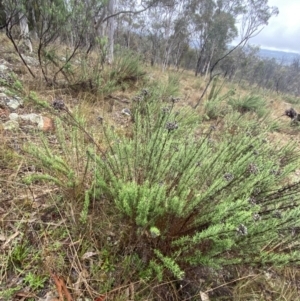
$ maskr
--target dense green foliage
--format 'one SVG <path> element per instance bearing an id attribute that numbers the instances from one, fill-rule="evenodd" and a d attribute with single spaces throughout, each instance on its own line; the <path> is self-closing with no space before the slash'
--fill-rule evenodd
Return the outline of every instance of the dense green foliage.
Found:
<path id="1" fill-rule="evenodd" d="M 140 246 L 137 251 L 153 271 L 153 276 L 164 267 L 180 279 L 186 267 L 199 265 L 218 267 L 226 265 L 242 263 L 259 264 L 263 263 L 282 264 L 299 259 L 299 253 L 295 249 L 294 242 L 297 235 L 299 210 L 296 198 L 299 189 L 297 184 L 280 187 L 287 174 L 295 168 L 292 146 L 276 147 L 266 142 L 265 133 L 259 133 L 251 122 L 242 130 L 233 135 L 229 133 L 214 139 L 214 131 L 219 130 L 212 128 L 204 134 L 197 134 L 196 128 L 200 126 L 195 113 L 182 110 L 178 112 L 172 103 L 162 103 L 158 100 L 155 91 L 148 91 L 141 95 L 133 110 L 134 127 L 132 137 L 128 138 L 117 135 L 114 131 L 104 128 L 109 146 L 105 158 L 96 156 L 97 168 L 97 177 L 94 184 L 98 191 L 112 201 L 118 211 L 122 213 L 128 228 L 122 239 L 127 244 L 132 244 L 138 241 Z M 287 246 L 292 251 L 286 252 Z"/>
<path id="2" fill-rule="evenodd" d="M 234 109 L 242 113 L 249 112 L 257 112 L 255 113 L 259 116 L 257 117 L 263 117 L 267 112 L 267 105 L 265 101 L 262 97 L 255 95 L 249 95 L 245 97 L 233 98 L 233 97 L 228 100 L 228 104 L 232 106 L 233 108 Z"/>

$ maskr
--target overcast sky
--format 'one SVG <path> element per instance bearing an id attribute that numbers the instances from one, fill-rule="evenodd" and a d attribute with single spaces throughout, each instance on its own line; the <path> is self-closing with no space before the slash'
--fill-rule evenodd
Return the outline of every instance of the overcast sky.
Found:
<path id="1" fill-rule="evenodd" d="M 260 46 L 261 48 L 265 48 L 275 50 L 289 51 L 296 52 L 300 53 L 300 0 L 269 0 L 268 2 L 269 6 L 277 6 L 279 10 L 279 14 L 277 17 L 275 16 L 270 19 L 269 23 L 258 36 L 250 40 L 250 43 Z"/>

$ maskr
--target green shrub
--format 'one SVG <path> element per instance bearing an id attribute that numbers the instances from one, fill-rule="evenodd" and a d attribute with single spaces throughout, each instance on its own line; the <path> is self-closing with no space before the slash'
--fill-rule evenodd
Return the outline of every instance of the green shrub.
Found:
<path id="1" fill-rule="evenodd" d="M 3 300 L 8 301 L 12 300 L 16 293 L 21 290 L 21 286 L 19 284 L 18 286 L 11 288 L 6 288 L 1 291 L 0 292 L 0 296 L 2 299 Z"/>
<path id="2" fill-rule="evenodd" d="M 109 80 L 119 85 L 124 85 L 124 83 L 135 84 L 138 80 L 142 80 L 146 73 L 144 71 L 141 66 L 142 66 L 141 62 L 137 56 L 137 55 L 130 52 L 122 52 L 116 57 L 112 65 L 112 70 L 110 71 Z"/>
<path id="3" fill-rule="evenodd" d="M 245 263 L 254 265 L 269 264 L 282 265 L 299 259 L 296 241 L 300 233 L 299 204 L 298 198 L 300 190 L 298 182 L 282 186 L 289 172 L 295 169 L 295 162 L 299 160 L 294 155 L 294 149 L 289 145 L 283 147 L 271 145 L 265 141 L 265 133 L 255 132 L 252 136 L 251 127 L 244 127 L 234 135 L 224 133 L 218 141 L 213 139 L 214 127 L 205 135 L 200 137 L 195 133 L 199 124 L 195 112 L 184 110 L 177 112 L 172 103 L 167 107 L 152 95 L 156 93 L 150 91 L 138 100 L 133 109 L 134 129 L 131 137 L 122 137 L 106 126 L 104 130 L 109 147 L 104 158 L 89 150 L 89 155 L 97 164 L 96 179 L 94 184 L 99 194 L 107 200 L 123 218 L 119 221 L 126 229 L 120 238 L 120 245 L 123 249 L 135 247 L 135 251 L 145 264 L 143 275 L 148 279 L 155 276 L 162 282 L 170 277 L 183 278 L 185 271 L 191 267 L 202 266 L 218 267 Z"/>
<path id="4" fill-rule="evenodd" d="M 34 273 L 30 272 L 24 277 L 24 282 L 28 284 L 31 289 L 35 291 L 36 290 L 43 288 L 45 286 L 45 282 L 46 282 L 48 278 L 33 274 Z"/>
<path id="5" fill-rule="evenodd" d="M 179 93 L 180 87 L 180 75 L 176 74 L 169 74 L 168 81 L 168 82 L 164 89 L 162 97 L 166 98 L 171 97 L 177 97 Z"/>
<path id="6" fill-rule="evenodd" d="M 218 117 L 223 117 L 228 113 L 229 109 L 227 105 L 222 101 L 222 98 L 218 97 L 205 101 L 204 106 L 204 110 L 205 118 L 209 120 L 214 120 L 220 118 Z"/>
<path id="7" fill-rule="evenodd" d="M 218 77 L 215 77 L 212 82 L 212 86 L 209 93 L 207 98 L 209 101 L 213 99 L 216 99 L 220 93 L 222 88 L 222 85 L 221 85 L 218 87 L 217 88 L 218 80 L 219 80 Z"/>
<path id="8" fill-rule="evenodd" d="M 106 66 L 104 63 L 105 54 L 100 51 L 96 57 L 82 57 L 75 76 L 70 85 L 74 91 L 87 91 L 102 95 L 107 95 L 121 88 L 125 89 L 129 88 L 139 82 L 143 82 L 146 73 L 143 70 L 141 61 L 137 55 L 130 52 L 118 52 L 111 66 Z"/>
<path id="9" fill-rule="evenodd" d="M 215 78 L 210 92 L 204 105 L 204 112 L 206 119 L 210 119 L 212 120 L 220 118 L 218 117 L 223 117 L 230 112 L 230 108 L 226 102 L 227 99 L 235 94 L 235 92 L 233 89 L 229 90 L 226 94 L 221 95 L 222 84 L 220 87 L 216 88 L 217 82 L 217 78 Z"/>
<path id="10" fill-rule="evenodd" d="M 267 106 L 266 101 L 259 96 L 253 95 L 248 95 L 248 96 L 237 98 L 231 98 L 228 100 L 228 104 L 232 106 L 232 108 L 240 112 L 240 113 L 251 112 L 255 112 L 258 116 L 259 117 L 263 117 L 267 112 Z"/>
<path id="11" fill-rule="evenodd" d="M 46 144 L 44 152 L 35 147 L 33 154 L 57 185 L 64 189 L 78 186 L 86 174 L 94 175 L 93 184 L 83 189 L 81 222 L 86 223 L 92 204 L 99 202 L 106 223 L 121 229 L 114 237 L 116 244 L 112 245 L 102 237 L 105 230 L 103 222 L 100 228 L 95 226 L 89 227 L 94 239 L 100 242 L 101 248 L 114 253 L 109 256 L 110 272 L 122 274 L 116 267 L 129 269 L 128 264 L 121 265 L 123 258 L 129 254 L 135 258 L 136 265 L 130 263 L 131 281 L 141 278 L 149 283 L 154 281 L 165 282 L 186 277 L 187 271 L 194 267 L 208 267 L 217 268 L 238 264 L 261 265 L 265 264 L 285 265 L 299 260 L 298 242 L 300 234 L 300 184 L 291 179 L 290 174 L 298 166 L 299 158 L 293 145 L 280 146 L 267 142 L 267 130 L 257 120 L 245 118 L 245 114 L 235 112 L 224 119 L 222 132 L 216 127 L 210 127 L 199 134 L 200 117 L 196 111 L 189 108 L 178 108 L 171 97 L 167 103 L 164 92 L 166 87 L 154 86 L 150 89 L 144 90 L 132 100 L 132 130 L 125 136 L 104 123 L 99 129 L 104 137 L 103 148 L 87 148 L 79 130 L 59 132 L 62 149 L 60 154 L 54 154 Z M 79 174 L 74 167 L 74 161 L 82 162 Z M 98 225 L 100 217 L 90 222 Z M 70 140 L 76 147 L 64 144 Z"/>
<path id="12" fill-rule="evenodd" d="M 87 143 L 85 139 L 86 135 L 82 130 L 85 121 L 80 117 L 75 115 L 67 124 L 68 119 L 66 115 L 64 120 L 57 118 L 55 123 L 56 125 L 56 138 L 60 149 L 52 148 L 46 135 L 40 135 L 40 145 L 35 142 L 26 145 L 24 149 L 27 153 L 27 157 L 31 162 L 35 164 L 36 168 L 42 170 L 42 173 L 34 173 L 23 178 L 24 182 L 29 185 L 37 181 L 41 181 L 52 182 L 59 186 L 61 189 L 75 200 L 84 199 L 85 190 L 84 187 L 86 179 L 89 162 L 85 150 Z"/>

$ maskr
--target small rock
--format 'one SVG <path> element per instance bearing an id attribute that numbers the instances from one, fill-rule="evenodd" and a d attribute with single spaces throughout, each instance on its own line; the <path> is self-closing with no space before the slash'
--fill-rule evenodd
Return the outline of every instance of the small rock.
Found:
<path id="1" fill-rule="evenodd" d="M 201 301 L 209 301 L 210 300 L 208 294 L 207 294 L 204 292 L 200 291 L 200 295 Z"/>
<path id="2" fill-rule="evenodd" d="M 34 124 L 37 124 L 38 129 L 40 129 L 46 132 L 53 131 L 55 127 L 54 125 L 54 121 L 52 119 L 48 117 L 44 117 L 40 115 L 33 113 L 29 114 L 19 115 L 16 113 L 12 113 L 8 115 L 11 122 L 12 121 L 18 123 L 18 120 L 28 121 Z"/>
<path id="3" fill-rule="evenodd" d="M 50 132 L 54 131 L 55 127 L 53 119 L 52 119 L 48 117 L 42 117 L 39 124 L 38 123 L 38 128 L 44 131 L 45 132 Z"/>
<path id="4" fill-rule="evenodd" d="M 128 108 L 124 108 L 121 112 L 122 112 L 122 114 L 129 116 L 131 116 L 131 112 Z"/>
<path id="5" fill-rule="evenodd" d="M 19 125 L 17 121 L 13 120 L 10 120 L 6 122 L 3 125 L 3 129 L 6 130 L 15 130 L 19 128 Z"/>
<path id="6" fill-rule="evenodd" d="M 10 114 L 9 115 L 9 119 L 12 120 L 18 121 L 17 120 L 19 119 L 19 115 L 16 113 L 12 113 Z"/>
<path id="7" fill-rule="evenodd" d="M 3 64 L 1 64 L 0 67 L 0 71 L 3 71 L 8 69 L 8 67 Z"/>
<path id="8" fill-rule="evenodd" d="M 4 59 L 0 59 L 0 63 L 1 65 L 5 65 L 7 68 L 7 66 L 11 66 L 11 65 L 8 61 Z"/>
<path id="9" fill-rule="evenodd" d="M 0 95 L 0 99 L 4 99 L 8 97 L 7 96 L 4 92 L 5 91 L 1 91 Z"/>
<path id="10" fill-rule="evenodd" d="M 3 117 L 3 119 L 8 117 L 9 115 L 9 114 L 8 110 L 5 109 L 0 107 L 0 119 L 2 119 Z"/>
<path id="11" fill-rule="evenodd" d="M 23 105 L 23 101 L 22 99 L 18 97 L 13 97 L 15 98 L 9 98 L 7 102 L 6 100 L 6 104 L 10 109 L 15 110 L 22 105 Z"/>
<path id="12" fill-rule="evenodd" d="M 28 63 L 33 66 L 38 66 L 39 64 L 38 60 L 30 56 L 23 55 L 23 57 L 27 63 Z"/>
<path id="13" fill-rule="evenodd" d="M 33 123 L 40 124 L 42 121 L 42 116 L 39 115 L 34 113 L 29 114 L 19 115 L 19 117 L 20 119 L 25 121 L 29 121 Z"/>

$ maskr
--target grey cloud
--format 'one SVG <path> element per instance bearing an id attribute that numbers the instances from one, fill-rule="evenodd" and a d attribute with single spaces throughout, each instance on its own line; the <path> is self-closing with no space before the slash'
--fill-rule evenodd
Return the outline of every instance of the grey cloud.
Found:
<path id="1" fill-rule="evenodd" d="M 268 48 L 286 51 L 291 51 L 300 53 L 300 23 L 298 13 L 300 6 L 299 0 L 269 0 L 268 3 L 271 6 L 277 6 L 279 9 L 279 15 L 271 18 L 268 25 L 258 35 L 250 40 L 250 44 L 261 46 L 263 48 Z"/>

